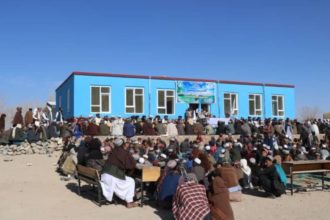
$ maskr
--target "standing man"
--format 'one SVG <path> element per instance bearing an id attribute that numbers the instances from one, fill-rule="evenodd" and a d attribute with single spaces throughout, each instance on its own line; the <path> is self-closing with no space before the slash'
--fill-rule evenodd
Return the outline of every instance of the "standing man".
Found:
<path id="1" fill-rule="evenodd" d="M 6 114 L 1 114 L 0 119 L 0 135 L 5 129 L 5 122 Z"/>
<path id="2" fill-rule="evenodd" d="M 28 108 L 30 109 L 26 112 L 24 119 L 26 128 L 27 127 L 29 126 L 27 125 L 32 125 L 33 123 L 33 115 L 32 108 Z"/>
<path id="3" fill-rule="evenodd" d="M 61 107 L 59 107 L 58 111 L 56 113 L 55 117 L 55 121 L 59 123 L 63 123 L 63 112 Z"/>
<path id="4" fill-rule="evenodd" d="M 22 113 L 22 109 L 21 107 L 17 107 L 16 110 L 17 110 L 15 115 L 13 121 L 12 120 L 13 127 L 17 125 L 17 124 L 21 124 L 23 127 L 24 123 Z"/>
<path id="5" fill-rule="evenodd" d="M 50 124 L 53 120 L 54 122 L 54 115 L 51 103 L 49 102 L 48 101 L 44 110 L 44 112 L 46 116 L 49 120 L 49 122 Z"/>

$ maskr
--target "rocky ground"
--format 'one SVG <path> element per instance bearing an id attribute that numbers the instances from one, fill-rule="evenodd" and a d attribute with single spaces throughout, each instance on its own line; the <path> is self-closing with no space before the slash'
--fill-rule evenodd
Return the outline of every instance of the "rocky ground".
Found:
<path id="1" fill-rule="evenodd" d="M 51 155 L 55 151 L 61 151 L 63 147 L 63 143 L 61 138 L 53 138 L 49 140 L 44 142 L 40 141 L 31 144 L 26 141 L 21 143 L 18 145 L 14 144 L 10 145 L 0 145 L 0 154 L 7 156 L 12 156 L 29 154 L 46 154 Z"/>

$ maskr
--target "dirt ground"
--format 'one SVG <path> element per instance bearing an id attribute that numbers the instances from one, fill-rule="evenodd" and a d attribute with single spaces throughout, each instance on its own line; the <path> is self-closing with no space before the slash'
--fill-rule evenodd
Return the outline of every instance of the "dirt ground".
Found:
<path id="1" fill-rule="evenodd" d="M 50 157 L 46 155 L 27 155 L 12 157 L 13 161 L 5 162 L 3 156 L 0 156 L 0 220 L 14 220 L 29 219 L 34 220 L 57 219 L 81 220 L 100 219 L 118 219 L 122 220 L 139 219 L 172 219 L 170 212 L 154 207 L 146 205 L 142 208 L 127 209 L 124 205 L 106 205 L 99 207 L 86 197 L 80 197 L 77 192 L 76 180 L 66 181 L 62 181 L 59 175 L 55 171 L 58 155 L 55 154 Z M 310 192 L 300 192 L 293 195 L 295 196 L 285 195 L 277 199 L 271 199 L 248 195 L 244 195 L 242 203 L 232 203 L 236 220 L 247 219 L 256 220 L 261 219 L 292 220 L 313 219 L 324 220 L 329 219 L 330 213 L 330 191 L 312 191 Z"/>

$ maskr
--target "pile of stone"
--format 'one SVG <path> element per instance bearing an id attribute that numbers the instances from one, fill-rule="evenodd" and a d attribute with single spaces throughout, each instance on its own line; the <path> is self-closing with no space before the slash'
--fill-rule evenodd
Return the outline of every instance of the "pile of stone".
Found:
<path id="1" fill-rule="evenodd" d="M 0 154 L 10 156 L 22 155 L 27 154 L 51 154 L 55 151 L 59 151 L 63 149 L 63 145 L 62 138 L 53 138 L 49 140 L 44 142 L 40 141 L 31 144 L 26 141 L 21 143 L 20 145 L 13 144 L 11 145 L 0 145 Z"/>

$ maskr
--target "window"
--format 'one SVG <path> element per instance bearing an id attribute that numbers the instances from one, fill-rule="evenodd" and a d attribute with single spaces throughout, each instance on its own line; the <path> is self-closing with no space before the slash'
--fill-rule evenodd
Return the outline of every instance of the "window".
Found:
<path id="1" fill-rule="evenodd" d="M 94 113 L 110 113 L 111 110 L 110 105 L 110 98 L 111 88 L 107 86 L 92 86 L 91 89 L 91 112 Z"/>
<path id="2" fill-rule="evenodd" d="M 272 112 L 273 116 L 284 116 L 284 97 L 280 95 L 274 95 L 276 96 L 272 96 Z"/>
<path id="3" fill-rule="evenodd" d="M 157 90 L 157 108 L 158 114 L 174 114 L 174 90 Z"/>
<path id="4" fill-rule="evenodd" d="M 144 89 L 142 88 L 126 88 L 126 93 L 125 109 L 125 113 L 133 113 L 131 114 L 139 113 L 143 113 L 144 111 Z"/>
<path id="5" fill-rule="evenodd" d="M 59 104 L 59 108 L 62 108 L 62 96 L 59 96 L 59 102 L 58 100 Z"/>
<path id="6" fill-rule="evenodd" d="M 250 95 L 249 96 L 249 115 L 254 116 L 261 116 L 262 114 L 262 108 L 261 95 L 259 94 L 252 94 Z"/>
<path id="7" fill-rule="evenodd" d="M 234 93 L 225 93 L 224 96 L 224 111 L 226 115 L 227 113 L 231 115 L 238 115 L 238 94 Z"/>
<path id="8" fill-rule="evenodd" d="M 71 95 L 70 93 L 70 89 L 68 89 L 67 92 L 67 111 L 69 114 L 70 110 L 70 103 L 71 105 L 70 99 L 70 95 Z"/>

